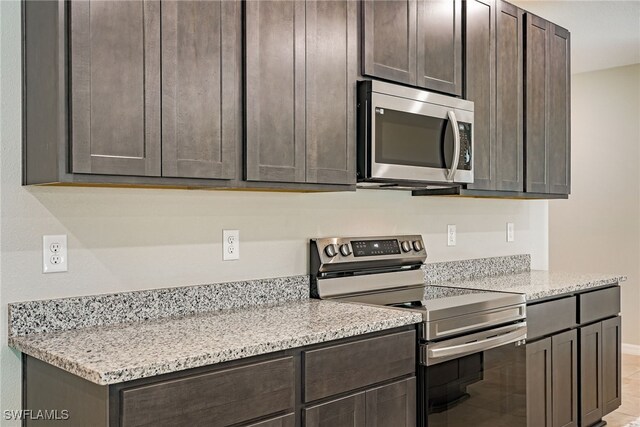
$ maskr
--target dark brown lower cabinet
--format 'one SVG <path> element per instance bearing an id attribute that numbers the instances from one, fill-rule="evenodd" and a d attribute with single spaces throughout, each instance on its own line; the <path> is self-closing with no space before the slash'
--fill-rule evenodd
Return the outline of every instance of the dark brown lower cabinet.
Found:
<path id="1" fill-rule="evenodd" d="M 527 423 L 529 427 L 588 427 L 600 424 L 603 417 L 621 405 L 621 327 L 619 286 L 610 286 L 604 288 L 561 297 L 553 300 L 531 303 L 527 309 L 528 336 L 527 351 Z"/>
<path id="2" fill-rule="evenodd" d="M 577 414 L 578 400 L 578 375 L 577 371 L 578 359 L 577 330 L 571 330 L 551 337 L 552 349 L 552 408 L 553 427 L 574 427 L 578 426 L 578 418 Z"/>
<path id="3" fill-rule="evenodd" d="M 366 396 L 364 391 L 357 394 L 342 398 L 333 401 L 309 408 L 305 410 L 304 423 L 306 427 L 366 427 L 365 418 Z"/>
<path id="4" fill-rule="evenodd" d="M 254 424 L 250 424 L 250 425 L 246 427 L 295 427 L 295 414 L 289 414 L 288 415 L 282 416 L 259 422 Z"/>
<path id="5" fill-rule="evenodd" d="M 416 331 L 414 325 L 389 330 L 275 353 L 111 385 L 98 385 L 29 356 L 23 357 L 23 407 L 34 411 L 55 408 L 66 408 L 69 412 L 68 426 L 139 427 L 143 426 L 272 427 L 416 427 Z M 324 390 L 320 395 L 305 391 L 305 385 L 312 384 L 320 371 L 327 380 L 326 384 L 315 380 L 314 390 Z M 26 427 L 47 424 L 36 420 L 27 420 Z M 346 361 L 354 358 L 361 362 L 347 366 Z"/>
<path id="6" fill-rule="evenodd" d="M 577 427 L 578 397 L 578 381 L 577 368 L 578 364 L 577 331 L 571 330 L 531 343 L 527 344 L 527 423 L 529 427 Z"/>
<path id="7" fill-rule="evenodd" d="M 375 388 L 366 392 L 366 423 L 367 427 L 410 427 L 416 425 L 416 377 L 407 379 L 387 385 Z"/>
<path id="8" fill-rule="evenodd" d="M 553 426 L 552 417 L 552 377 L 551 364 L 552 345 L 551 338 L 546 338 L 535 342 L 527 344 L 526 350 L 527 356 L 526 360 L 527 368 L 527 421 L 528 427 L 549 427 Z"/>
<path id="9" fill-rule="evenodd" d="M 304 426 L 307 427 L 411 427 L 416 425 L 416 378 L 412 377 L 339 399 L 305 409 Z"/>
<path id="10" fill-rule="evenodd" d="M 604 414 L 610 413 L 616 409 L 621 405 L 621 354 L 622 350 L 621 331 L 621 317 L 617 316 L 602 322 L 602 372 L 603 382 L 602 380 L 603 410 Z"/>
<path id="11" fill-rule="evenodd" d="M 604 416 L 619 407 L 621 403 L 621 317 L 617 316 L 597 323 L 580 328 L 580 348 L 581 410 L 580 417 L 582 426 L 589 426 L 597 422 Z"/>

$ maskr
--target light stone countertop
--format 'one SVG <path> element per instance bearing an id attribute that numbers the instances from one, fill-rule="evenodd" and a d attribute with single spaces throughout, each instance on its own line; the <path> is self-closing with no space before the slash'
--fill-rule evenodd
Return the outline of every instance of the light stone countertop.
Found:
<path id="1" fill-rule="evenodd" d="M 519 293 L 524 294 L 528 302 L 587 290 L 626 281 L 626 276 L 607 274 L 593 274 L 543 271 L 539 270 L 533 270 L 526 272 L 463 280 L 446 281 L 431 283 L 439 288 L 444 287 L 462 288 Z"/>
<path id="2" fill-rule="evenodd" d="M 112 384 L 298 347 L 345 338 L 421 322 L 422 316 L 415 312 L 336 302 L 305 299 L 274 305 L 239 308 L 160 319 L 9 337 L 9 345 L 15 349 L 100 385 Z"/>

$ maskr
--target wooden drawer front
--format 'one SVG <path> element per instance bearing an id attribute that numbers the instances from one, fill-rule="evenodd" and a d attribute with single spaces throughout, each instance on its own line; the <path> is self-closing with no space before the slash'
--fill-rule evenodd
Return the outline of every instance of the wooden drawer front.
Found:
<path id="1" fill-rule="evenodd" d="M 577 306 L 575 297 L 567 297 L 559 299 L 527 306 L 527 339 L 531 340 L 576 326 L 576 312 Z"/>
<path id="2" fill-rule="evenodd" d="M 305 352 L 304 356 L 305 368 L 305 383 L 304 390 L 305 402 L 313 401 L 322 398 L 366 386 L 415 372 L 416 331 L 407 331 L 386 336 L 368 339 L 351 343 Z"/>
<path id="3" fill-rule="evenodd" d="M 225 426 L 249 420 L 280 411 L 292 409 L 294 405 L 294 366 L 292 357 L 291 357 L 215 372 L 209 373 L 123 390 L 121 397 L 121 426 Z"/>
<path id="4" fill-rule="evenodd" d="M 579 323 L 582 324 L 618 315 L 620 312 L 620 289 L 618 285 L 610 288 L 584 293 L 578 295 L 579 307 Z"/>

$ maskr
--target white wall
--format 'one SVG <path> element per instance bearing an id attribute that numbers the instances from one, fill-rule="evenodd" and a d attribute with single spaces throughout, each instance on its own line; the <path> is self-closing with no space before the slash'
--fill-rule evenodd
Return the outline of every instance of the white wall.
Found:
<path id="1" fill-rule="evenodd" d="M 640 166 L 640 64 L 574 75 L 572 79 L 572 195 L 568 201 L 549 201 L 549 245 L 551 269 L 610 272 L 628 275 L 629 279 L 622 287 L 623 342 L 640 346 Z"/>
<path id="2" fill-rule="evenodd" d="M 20 406 L 20 357 L 6 346 L 6 306 L 7 302 L 119 291 L 308 273 L 307 241 L 309 237 L 333 235 L 380 235 L 398 233 L 423 233 L 431 261 L 526 253 L 531 253 L 534 268 L 547 269 L 547 202 L 440 198 L 413 198 L 406 192 L 361 191 L 345 194 L 306 194 L 124 189 L 20 187 L 21 136 L 20 117 L 20 7 L 16 1 L 0 1 L 1 73 L 2 95 L 0 157 L 0 278 L 1 314 L 0 334 L 1 410 Z M 42 234 L 69 234 L 69 273 L 46 275 L 41 274 L 41 242 Z M 221 232 L 222 228 L 239 228 L 241 238 L 241 261 L 221 262 Z M 446 247 L 446 224 L 457 224 L 458 246 Z M 505 233 L 507 221 L 516 223 L 516 242 L 506 244 Z"/>

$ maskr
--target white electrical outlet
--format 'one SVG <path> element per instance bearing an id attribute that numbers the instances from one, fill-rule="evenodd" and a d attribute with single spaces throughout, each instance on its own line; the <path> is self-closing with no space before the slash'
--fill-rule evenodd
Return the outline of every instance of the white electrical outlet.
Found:
<path id="1" fill-rule="evenodd" d="M 450 246 L 456 246 L 456 225 L 452 224 L 448 224 L 450 225 L 447 225 L 447 245 Z"/>
<path id="2" fill-rule="evenodd" d="M 223 260 L 237 260 L 240 258 L 239 247 L 240 240 L 239 239 L 239 230 L 223 230 Z"/>
<path id="3" fill-rule="evenodd" d="M 67 262 L 67 235 L 45 235 L 43 238 L 43 273 L 65 272 L 68 271 Z"/>
<path id="4" fill-rule="evenodd" d="M 514 233 L 514 223 L 509 222 L 507 223 L 507 227 L 506 236 L 507 242 L 514 242 L 515 238 Z"/>

